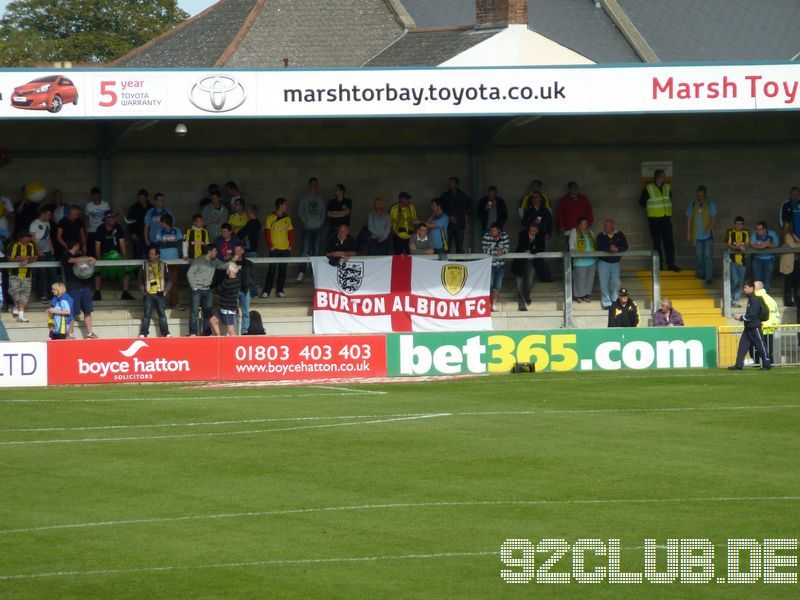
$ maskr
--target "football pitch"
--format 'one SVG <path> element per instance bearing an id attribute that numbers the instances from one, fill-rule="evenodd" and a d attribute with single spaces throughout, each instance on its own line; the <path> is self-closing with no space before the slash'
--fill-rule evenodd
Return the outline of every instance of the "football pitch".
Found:
<path id="1" fill-rule="evenodd" d="M 345 384 L 292 387 L 201 387 L 179 384 L 3 390 L 0 401 L 0 598 L 112 598 L 241 597 L 286 598 L 767 598 L 798 597 L 799 584 L 764 584 L 767 566 L 756 560 L 756 584 L 726 584 L 729 539 L 753 539 L 758 550 L 740 555 L 744 572 L 754 552 L 767 558 L 767 540 L 800 538 L 800 370 L 732 372 L 722 370 L 514 375 L 386 384 Z M 619 556 L 617 572 L 645 573 L 645 546 L 656 548 L 656 570 L 670 574 L 667 555 L 673 540 L 705 539 L 713 549 L 713 576 L 707 584 L 681 583 L 692 576 L 683 563 L 672 584 L 610 584 L 612 555 Z M 768 568 L 779 574 L 799 572 L 796 548 L 777 552 L 789 565 Z M 602 580 L 595 585 L 581 584 L 576 555 L 585 556 L 584 571 Z M 529 540 L 509 555 L 500 551 L 508 539 Z M 582 553 L 576 541 L 597 539 Z M 531 583 L 506 583 L 516 573 Z M 549 577 L 570 582 L 550 585 L 539 582 Z M 702 580 L 707 565 L 693 568 Z M 524 553 L 535 565 L 520 566 Z M 679 560 L 692 553 L 688 543 Z"/>

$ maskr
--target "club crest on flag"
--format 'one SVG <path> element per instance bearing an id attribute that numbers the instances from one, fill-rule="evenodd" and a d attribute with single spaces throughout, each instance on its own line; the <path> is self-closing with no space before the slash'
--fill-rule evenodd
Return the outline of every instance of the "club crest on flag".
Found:
<path id="1" fill-rule="evenodd" d="M 455 297 L 464 287 L 468 277 L 468 270 L 466 266 L 462 264 L 447 264 L 441 268 L 441 281 L 445 290 Z"/>
<path id="2" fill-rule="evenodd" d="M 348 294 L 352 294 L 360 289 L 364 276 L 364 262 L 354 262 L 344 261 L 338 266 L 337 273 L 337 282 L 341 290 Z"/>

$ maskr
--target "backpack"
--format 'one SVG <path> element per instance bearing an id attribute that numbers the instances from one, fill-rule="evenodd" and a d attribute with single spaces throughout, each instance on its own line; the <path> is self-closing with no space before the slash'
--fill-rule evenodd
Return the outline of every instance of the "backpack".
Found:
<path id="1" fill-rule="evenodd" d="M 769 320 L 770 314 L 769 308 L 763 298 L 760 298 L 761 302 L 760 301 L 761 308 L 759 316 L 761 322 L 765 322 L 765 321 Z"/>
<path id="2" fill-rule="evenodd" d="M 259 312 L 252 309 L 249 313 L 250 319 L 250 323 L 249 328 L 246 333 L 248 335 L 265 335 L 266 333 L 263 324 L 262 318 Z"/>

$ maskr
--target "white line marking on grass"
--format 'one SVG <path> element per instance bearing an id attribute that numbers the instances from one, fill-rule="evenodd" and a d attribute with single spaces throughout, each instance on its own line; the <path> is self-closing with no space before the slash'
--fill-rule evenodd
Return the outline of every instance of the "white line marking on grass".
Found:
<path id="1" fill-rule="evenodd" d="M 249 430 L 226 432 L 211 432 L 148 436 L 69 439 L 43 440 L 21 440 L 0 442 L 0 446 L 59 444 L 105 442 L 180 439 L 204 437 L 238 436 L 265 433 L 282 432 L 364 425 L 416 420 L 447 416 L 451 416 L 451 413 L 435 413 L 385 419 L 314 425 L 256 430 Z"/>
<path id="2" fill-rule="evenodd" d="M 385 395 L 389 392 L 384 391 L 368 390 L 360 390 L 356 388 L 341 387 L 337 386 L 321 385 L 313 385 L 308 387 L 316 389 L 333 390 L 340 391 L 349 392 L 353 393 L 357 395 Z"/>
<path id="3" fill-rule="evenodd" d="M 18 580 L 55 577 L 67 577 L 108 575 L 197 570 L 228 569 L 267 566 L 288 566 L 313 564 L 366 562 L 412 560 L 425 560 L 441 558 L 457 558 L 499 555 L 498 549 L 493 551 L 417 554 L 386 556 L 346 557 L 270 560 L 218 563 L 199 565 L 184 565 L 158 566 L 118 569 L 113 569 L 78 571 L 61 571 L 42 573 L 34 573 L 7 575 L 0 575 L 0 580 Z"/>
<path id="4" fill-rule="evenodd" d="M 790 409 L 800 408 L 800 404 L 788 404 L 784 405 L 757 405 L 735 406 L 711 406 L 689 407 L 638 407 L 614 409 L 610 408 L 586 409 L 543 409 L 528 411 L 501 411 L 469 412 L 454 412 L 452 416 L 491 416 L 514 415 L 550 414 L 613 413 L 638 412 L 680 412 L 705 411 L 763 410 Z"/>
<path id="5" fill-rule="evenodd" d="M 60 524 L 0 530 L 0 534 L 10 534 L 75 529 L 166 523 L 173 522 L 251 518 L 316 513 L 428 508 L 503 506 L 589 505 L 650 504 L 708 502 L 800 502 L 800 496 L 760 496 L 740 497 L 727 496 L 721 497 L 669 498 L 637 499 L 577 499 L 555 500 L 516 500 L 448 501 L 405 503 L 372 504 L 345 506 L 302 508 L 199 515 L 148 518 Z"/>
<path id="6" fill-rule="evenodd" d="M 277 395 L 272 393 L 260 395 L 191 396 L 150 397 L 144 396 L 113 398 L 64 398 L 66 397 L 43 399 L 0 399 L 0 403 L 78 403 L 113 402 L 160 401 L 220 400 L 246 400 L 308 398 L 365 396 L 380 393 L 364 391 L 353 392 L 349 391 L 340 393 L 331 393 L 289 394 Z"/>

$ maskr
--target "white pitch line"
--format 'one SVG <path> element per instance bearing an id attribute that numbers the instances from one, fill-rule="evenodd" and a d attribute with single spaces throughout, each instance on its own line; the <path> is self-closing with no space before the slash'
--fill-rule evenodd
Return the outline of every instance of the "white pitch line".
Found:
<path id="1" fill-rule="evenodd" d="M 198 515 L 191 515 L 172 517 L 161 517 L 62 524 L 0 530 L 0 534 L 11 534 L 76 529 L 152 524 L 188 521 L 219 520 L 266 517 L 316 513 L 343 512 L 427 508 L 506 506 L 591 505 L 650 504 L 666 504 L 677 503 L 681 504 L 713 502 L 800 502 L 800 496 L 748 496 L 742 497 L 724 496 L 718 497 L 627 499 L 577 499 L 555 500 L 489 500 L 372 504 L 330 507 L 320 507 Z"/>
<path id="2" fill-rule="evenodd" d="M 490 416 L 513 415 L 554 414 L 574 414 L 644 412 L 676 412 L 709 411 L 759 410 L 792 409 L 800 408 L 800 404 L 787 404 L 783 405 L 756 405 L 734 406 L 711 406 L 689 407 L 639 407 L 612 409 L 544 409 L 528 411 L 496 411 L 474 412 L 454 412 L 452 416 Z"/>
<path id="3" fill-rule="evenodd" d="M 148 440 L 181 439 L 203 437 L 235 436 L 279 432 L 317 429 L 397 422 L 424 419 L 447 416 L 451 416 L 451 413 L 435 413 L 396 418 L 339 423 L 256 430 L 249 430 L 226 432 L 208 432 L 185 434 L 99 438 L 66 439 L 46 440 L 28 440 L 6 441 L 0 442 L 0 446 L 59 444 L 103 442 L 134 441 Z"/>
<path id="4" fill-rule="evenodd" d="M 217 563 L 201 565 L 173 565 L 132 568 L 78 571 L 63 571 L 6 575 L 0 575 L 0 580 L 20 580 L 41 578 L 62 577 L 92 576 L 180 571 L 242 568 L 266 566 L 287 566 L 332 563 L 348 563 L 407 560 L 425 560 L 441 558 L 457 558 L 499 555 L 499 550 L 492 551 L 435 553 L 386 556 L 342 557 L 299 559 L 269 560 Z"/>
<path id="5" fill-rule="evenodd" d="M 360 390 L 356 388 L 352 388 L 336 386 L 326 385 L 313 385 L 308 387 L 316 389 L 320 389 L 342 391 L 355 393 L 359 395 L 385 395 L 389 392 L 384 391 L 368 390 Z"/>
<path id="6" fill-rule="evenodd" d="M 0 403 L 78 403 L 113 402 L 160 401 L 215 400 L 219 399 L 236 400 L 245 400 L 307 398 L 367 396 L 375 394 L 379 392 L 364 391 L 337 393 L 307 394 L 289 394 L 277 395 L 266 392 L 262 395 L 206 396 L 186 396 L 152 397 L 145 396 L 114 398 L 70 398 L 34 399 L 0 399 Z"/>

